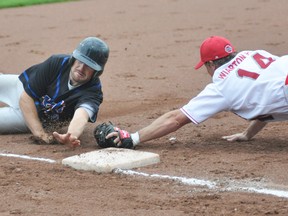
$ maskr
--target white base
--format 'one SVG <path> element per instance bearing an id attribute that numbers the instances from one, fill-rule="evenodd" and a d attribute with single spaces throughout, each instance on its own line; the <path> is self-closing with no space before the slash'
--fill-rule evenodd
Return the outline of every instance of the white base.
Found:
<path id="1" fill-rule="evenodd" d="M 97 150 L 90 152 L 65 158 L 62 160 L 62 164 L 72 167 L 79 170 L 89 170 L 99 172 L 112 172 L 114 168 L 126 169 L 130 169 L 144 166 L 154 164 L 160 162 L 159 154 L 128 149 L 112 148 L 107 148 L 105 149 Z"/>

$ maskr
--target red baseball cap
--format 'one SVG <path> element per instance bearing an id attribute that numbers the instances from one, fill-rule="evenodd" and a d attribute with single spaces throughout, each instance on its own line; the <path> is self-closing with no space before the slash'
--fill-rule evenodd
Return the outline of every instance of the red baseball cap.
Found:
<path id="1" fill-rule="evenodd" d="M 200 51 L 200 55 L 201 59 L 200 61 L 195 67 L 196 70 L 203 66 L 204 63 L 208 61 L 211 61 L 225 57 L 234 52 L 235 52 L 235 48 L 233 46 L 230 42 L 230 41 L 225 38 L 218 36 L 212 36 L 208 38 L 201 44 Z"/>

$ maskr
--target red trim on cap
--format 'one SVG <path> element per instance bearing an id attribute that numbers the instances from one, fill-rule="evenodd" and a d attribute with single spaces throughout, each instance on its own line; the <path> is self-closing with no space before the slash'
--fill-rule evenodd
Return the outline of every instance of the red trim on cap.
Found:
<path id="1" fill-rule="evenodd" d="M 204 65 L 204 62 L 200 61 L 194 68 L 197 70 L 198 69 Z"/>

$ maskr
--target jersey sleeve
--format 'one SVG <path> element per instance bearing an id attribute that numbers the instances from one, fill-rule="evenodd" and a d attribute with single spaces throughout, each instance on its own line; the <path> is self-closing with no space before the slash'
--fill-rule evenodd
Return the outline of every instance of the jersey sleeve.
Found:
<path id="1" fill-rule="evenodd" d="M 103 95 L 101 82 L 99 78 L 97 78 L 97 80 L 93 82 L 93 85 L 83 91 L 82 95 L 78 101 L 78 102 L 75 107 L 75 110 L 80 107 L 84 108 L 87 112 L 89 116 L 89 121 L 91 122 L 95 122 L 97 118 L 97 116 L 99 109 L 101 102 L 102 104 L 103 99 Z"/>
<path id="2" fill-rule="evenodd" d="M 88 104 L 82 104 L 78 107 L 85 109 L 88 114 L 90 121 L 94 120 L 93 119 L 94 113 L 96 112 L 93 112 L 93 107 L 92 107 Z"/>
<path id="3" fill-rule="evenodd" d="M 198 124 L 206 120 L 216 114 L 222 111 L 227 111 L 229 110 L 229 106 L 227 102 L 221 93 L 216 87 L 215 84 L 211 83 L 211 84 L 207 85 L 203 91 L 199 93 L 196 97 L 190 100 L 188 104 L 184 105 L 180 110 L 195 124 Z"/>

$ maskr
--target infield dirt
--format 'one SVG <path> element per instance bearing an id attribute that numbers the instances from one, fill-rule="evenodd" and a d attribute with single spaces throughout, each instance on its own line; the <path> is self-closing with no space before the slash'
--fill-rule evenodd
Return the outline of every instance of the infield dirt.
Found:
<path id="1" fill-rule="evenodd" d="M 110 57 L 104 72 L 101 77 L 105 99 L 100 109 L 97 122 L 88 126 L 81 138 L 82 146 L 74 151 L 62 145 L 34 145 L 29 138 L 29 134 L 13 135 L 1 135 L 0 152 L 48 158 L 59 161 L 63 158 L 97 149 L 93 136 L 93 130 L 97 124 L 110 120 L 121 128 L 133 132 L 152 122 L 156 118 L 167 111 L 179 108 L 200 92 L 211 80 L 204 68 L 198 71 L 192 69 L 199 59 L 199 46 L 204 39 L 211 35 L 219 35 L 229 38 L 238 50 L 264 49 L 278 55 L 284 55 L 287 51 L 287 16 L 288 2 L 284 0 L 244 0 L 240 1 L 222 0 L 215 1 L 207 0 L 104 0 L 83 0 L 73 2 L 0 10 L 0 73 L 20 73 L 31 65 L 41 62 L 53 54 L 71 53 L 80 41 L 87 36 L 96 36 L 105 40 L 110 48 Z M 214 190 L 204 187 L 187 185 L 171 180 L 116 174 L 100 174 L 92 172 L 74 170 L 58 163 L 54 164 L 8 157 L 0 157 L 0 215 L 126 215 L 154 216 L 167 215 L 288 215 L 288 199 L 276 196 L 238 191 Z M 243 182 L 258 185 L 265 185 L 270 188 L 286 191 L 288 187 L 288 159 L 287 122 L 270 124 L 251 141 L 240 143 L 232 143 L 221 140 L 222 136 L 240 132 L 247 126 L 247 122 L 229 113 L 222 113 L 197 126 L 190 124 L 174 133 L 159 139 L 138 145 L 137 150 L 159 153 L 161 163 L 136 169 L 137 172 L 202 179 L 220 183 L 223 188 L 232 182 Z M 170 142 L 170 137 L 175 137 L 176 141 Z"/>

